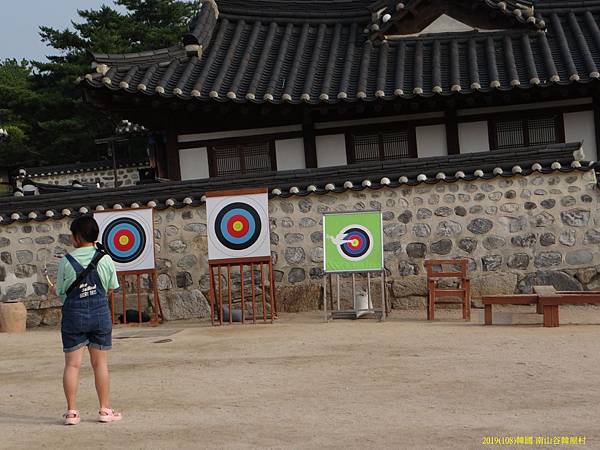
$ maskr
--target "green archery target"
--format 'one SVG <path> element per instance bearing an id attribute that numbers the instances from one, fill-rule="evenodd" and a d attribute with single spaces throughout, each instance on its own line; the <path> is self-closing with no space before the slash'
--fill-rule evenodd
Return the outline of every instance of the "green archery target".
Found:
<path id="1" fill-rule="evenodd" d="M 323 220 L 324 271 L 328 273 L 343 272 L 356 272 L 379 271 L 383 270 L 383 253 L 382 220 L 380 211 L 362 212 L 325 214 Z"/>

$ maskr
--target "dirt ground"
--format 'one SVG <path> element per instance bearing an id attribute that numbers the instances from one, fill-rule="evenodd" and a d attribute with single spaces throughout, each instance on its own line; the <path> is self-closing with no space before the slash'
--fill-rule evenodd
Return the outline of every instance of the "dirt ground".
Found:
<path id="1" fill-rule="evenodd" d="M 124 411 L 124 421 L 112 424 L 95 423 L 97 407 L 89 361 L 83 368 L 79 400 L 83 421 L 75 428 L 60 425 L 64 402 L 61 385 L 62 359 L 58 329 L 35 330 L 21 335 L 0 334 L 0 448 L 21 449 L 108 448 L 112 449 L 273 448 L 307 449 L 424 448 L 472 449 L 490 447 L 482 445 L 484 437 L 585 436 L 586 446 L 519 446 L 515 448 L 600 448 L 600 325 L 568 325 L 553 329 L 530 325 L 486 327 L 454 321 L 427 322 L 395 317 L 384 323 L 367 320 L 324 323 L 318 314 L 287 314 L 274 325 L 213 327 L 206 322 L 169 323 L 156 329 L 142 328 L 143 332 L 176 333 L 169 336 L 115 339 L 111 358 L 113 406 Z M 115 337 L 130 335 L 138 329 L 115 329 Z"/>

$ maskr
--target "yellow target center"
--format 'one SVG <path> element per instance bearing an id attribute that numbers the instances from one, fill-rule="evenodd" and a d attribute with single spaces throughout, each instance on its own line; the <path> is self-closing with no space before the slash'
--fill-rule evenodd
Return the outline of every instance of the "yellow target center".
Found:
<path id="1" fill-rule="evenodd" d="M 357 239 L 353 239 L 351 240 L 351 244 L 353 247 L 357 247 L 359 244 L 359 240 Z"/>
<path id="2" fill-rule="evenodd" d="M 233 225 L 233 229 L 237 232 L 241 231 L 243 228 L 243 223 L 240 221 L 235 221 Z"/>
<path id="3" fill-rule="evenodd" d="M 123 235 L 119 237 L 119 244 L 123 246 L 127 245 L 129 242 L 129 238 L 127 236 Z"/>

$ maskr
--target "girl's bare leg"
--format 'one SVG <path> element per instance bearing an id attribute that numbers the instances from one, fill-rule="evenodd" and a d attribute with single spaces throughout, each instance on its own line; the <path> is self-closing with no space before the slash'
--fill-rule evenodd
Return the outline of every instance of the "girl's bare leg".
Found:
<path id="1" fill-rule="evenodd" d="M 65 366 L 63 376 L 63 386 L 65 395 L 67 402 L 67 410 L 76 410 L 76 398 L 79 380 L 79 374 L 81 366 L 82 357 L 85 347 L 79 349 L 72 352 L 65 353 Z"/>
<path id="2" fill-rule="evenodd" d="M 108 350 L 101 350 L 90 347 L 89 350 L 91 364 L 93 368 L 95 380 L 95 385 L 98 397 L 100 408 L 109 408 L 109 382 L 108 359 Z"/>

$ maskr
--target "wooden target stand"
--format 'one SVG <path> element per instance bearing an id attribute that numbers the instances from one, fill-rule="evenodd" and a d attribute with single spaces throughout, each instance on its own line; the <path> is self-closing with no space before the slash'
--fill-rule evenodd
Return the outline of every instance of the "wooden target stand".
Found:
<path id="1" fill-rule="evenodd" d="M 251 257 L 243 258 L 209 261 L 209 268 L 210 286 L 209 295 L 211 310 L 211 321 L 213 325 L 223 325 L 226 321 L 230 324 L 237 322 L 244 324 L 248 322 L 257 323 L 257 315 L 262 318 L 262 323 L 273 323 L 277 315 L 277 308 L 275 296 L 275 283 L 273 273 L 273 266 L 271 257 Z M 233 286 L 232 275 L 239 272 L 240 286 L 239 290 L 240 296 L 240 318 L 234 317 Z M 247 317 L 245 311 L 248 299 L 252 304 L 252 315 Z M 249 285 L 251 292 L 247 297 L 245 290 L 248 286 L 245 282 L 245 276 L 248 272 L 250 280 Z M 257 300 L 259 296 L 262 307 L 257 313 Z M 224 317 L 224 306 L 227 306 L 228 314 Z M 267 311 L 267 298 L 269 299 L 270 311 Z M 257 287 L 260 287 L 260 294 L 257 294 Z M 261 277 L 256 280 L 258 273 Z"/>
<path id="2" fill-rule="evenodd" d="M 117 272 L 117 276 L 121 290 L 121 294 L 123 321 L 123 325 L 143 325 L 156 326 L 164 321 L 164 317 L 157 286 L 157 274 L 156 269 L 143 270 L 125 271 Z M 149 322 L 143 323 L 142 318 L 141 278 L 144 275 L 148 275 L 151 283 L 153 296 L 152 311 Z M 126 283 L 127 277 L 136 276 L 136 282 L 135 282 L 137 301 L 138 321 L 127 323 L 127 285 Z M 117 318 L 117 312 L 115 309 L 115 294 L 114 291 L 110 297 L 111 316 L 113 325 L 121 324 Z"/>

